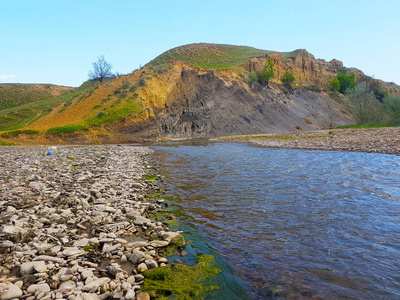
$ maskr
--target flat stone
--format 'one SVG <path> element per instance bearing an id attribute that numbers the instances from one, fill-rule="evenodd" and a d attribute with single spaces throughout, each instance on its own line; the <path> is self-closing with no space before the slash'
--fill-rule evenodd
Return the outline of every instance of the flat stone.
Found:
<path id="1" fill-rule="evenodd" d="M 82 239 L 75 241 L 73 245 L 75 247 L 85 247 L 89 245 L 90 241 L 88 238 L 82 238 Z"/>
<path id="2" fill-rule="evenodd" d="M 101 277 L 103 278 L 99 278 L 95 279 L 87 284 L 82 288 L 82 291 L 89 291 L 93 289 L 97 289 L 102 285 L 107 283 L 110 282 L 110 278 L 106 277 Z"/>
<path id="3" fill-rule="evenodd" d="M 60 284 L 58 289 L 60 290 L 63 289 L 71 289 L 76 287 L 76 285 L 74 281 L 72 280 L 68 280 L 66 281 L 65 281 Z"/>
<path id="4" fill-rule="evenodd" d="M 134 221 L 132 222 L 136 225 L 144 225 L 152 221 L 142 216 L 136 216 Z"/>
<path id="5" fill-rule="evenodd" d="M 33 257 L 33 261 L 43 261 L 48 262 L 48 261 L 56 263 L 63 263 L 64 261 L 64 259 L 62 258 L 56 257 L 45 255 L 41 255 L 34 258 Z"/>
<path id="6" fill-rule="evenodd" d="M 17 285 L 13 284 L 7 284 L 5 290 L 1 293 L 0 298 L 2 300 L 8 300 L 21 297 L 23 294 L 22 290 Z"/>
<path id="7" fill-rule="evenodd" d="M 86 252 L 82 250 L 77 247 L 66 247 L 62 253 L 63 255 L 68 257 L 73 256 L 77 256 L 81 255 L 85 253 Z"/>
<path id="8" fill-rule="evenodd" d="M 46 283 L 42 283 L 44 284 L 38 284 L 30 285 L 27 290 L 28 293 L 33 294 L 39 294 L 43 292 L 44 293 L 50 292 L 50 288 L 48 284 Z"/>
<path id="9" fill-rule="evenodd" d="M 94 274 L 92 270 L 84 270 L 81 274 L 82 279 L 85 280 L 90 277 L 94 277 Z"/>
<path id="10" fill-rule="evenodd" d="M 164 247 L 169 245 L 169 242 L 168 241 L 154 240 L 156 241 L 152 241 L 150 244 L 151 246 L 155 248 L 159 248 Z"/>
<path id="11" fill-rule="evenodd" d="M 80 299 L 87 300 L 98 300 L 99 298 L 97 294 L 93 293 L 82 293 L 81 296 L 82 298 Z M 76 299 L 78 299 L 77 297 Z"/>
<path id="12" fill-rule="evenodd" d="M 26 235 L 28 231 L 23 228 L 18 226 L 5 225 L 2 231 L 2 233 L 5 235 L 10 236 L 21 235 L 21 237 Z"/>
<path id="13" fill-rule="evenodd" d="M 35 269 L 34 268 L 35 262 L 29 262 L 21 264 L 20 268 L 20 272 L 21 276 L 23 276 L 33 274 L 35 273 Z"/>
<path id="14" fill-rule="evenodd" d="M 47 271 L 46 263 L 43 261 L 35 261 L 33 267 L 35 271 L 39 273 L 43 273 Z"/>

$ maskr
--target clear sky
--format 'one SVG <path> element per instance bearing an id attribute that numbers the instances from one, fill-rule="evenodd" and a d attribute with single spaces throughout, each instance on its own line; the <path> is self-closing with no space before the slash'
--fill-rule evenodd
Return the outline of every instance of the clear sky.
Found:
<path id="1" fill-rule="evenodd" d="M 176 0 L 141 1 L 129 0 L 0 0 L 0 82 L 43 83 L 78 86 L 86 80 L 92 64 L 98 56 L 105 55 L 105 59 L 113 65 L 112 72 L 129 73 L 168 49 L 185 44 L 203 42 L 245 45 L 267 50 L 290 51 L 300 48 L 306 49 L 317 57 L 329 60 L 335 58 L 341 60 L 348 67 L 357 67 L 370 76 L 400 84 L 400 0 L 394 0 L 245 0 Z"/>

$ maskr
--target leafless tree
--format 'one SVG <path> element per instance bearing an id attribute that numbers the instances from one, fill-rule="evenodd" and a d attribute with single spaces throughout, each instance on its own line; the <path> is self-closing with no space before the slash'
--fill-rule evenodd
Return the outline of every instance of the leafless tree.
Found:
<path id="1" fill-rule="evenodd" d="M 88 77 L 89 75 L 89 79 L 94 79 L 98 80 L 102 82 L 104 78 L 110 77 L 114 76 L 113 75 L 111 71 L 112 65 L 106 61 L 105 62 L 104 56 L 100 56 L 97 61 L 92 63 L 94 69 L 90 71 Z"/>

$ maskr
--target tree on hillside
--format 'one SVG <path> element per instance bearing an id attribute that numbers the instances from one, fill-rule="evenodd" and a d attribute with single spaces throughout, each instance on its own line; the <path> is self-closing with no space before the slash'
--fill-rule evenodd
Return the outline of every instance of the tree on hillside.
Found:
<path id="1" fill-rule="evenodd" d="M 383 99 L 383 102 L 387 111 L 393 122 L 398 123 L 400 123 L 400 95 L 390 95 L 392 96 L 388 96 Z"/>
<path id="2" fill-rule="evenodd" d="M 332 80 L 330 83 L 332 88 L 335 90 L 337 90 L 342 93 L 345 93 L 349 88 L 353 88 L 356 84 L 355 83 L 355 75 L 353 72 L 349 73 L 348 72 L 346 68 L 342 68 L 338 73 Z"/>
<path id="3" fill-rule="evenodd" d="M 289 72 L 285 72 L 281 79 L 281 80 L 283 84 L 286 88 L 291 88 L 293 83 L 294 83 L 295 79 L 293 73 Z"/>
<path id="4" fill-rule="evenodd" d="M 113 75 L 111 71 L 112 65 L 105 60 L 104 56 L 100 56 L 97 61 L 92 63 L 93 68 L 94 69 L 89 72 L 88 78 L 89 76 L 89 79 L 98 80 L 102 82 L 104 78 L 110 77 L 114 76 Z"/>
<path id="5" fill-rule="evenodd" d="M 368 83 L 362 82 L 352 87 L 347 89 L 346 94 L 347 98 L 354 104 L 355 116 L 359 124 L 366 123 L 375 122 L 379 122 L 383 120 L 384 114 L 382 108 L 382 104 L 378 102 L 375 98 L 375 96 Z"/>
<path id="6" fill-rule="evenodd" d="M 274 77 L 274 68 L 273 70 L 274 65 L 271 59 L 269 57 L 267 62 L 264 66 L 262 73 L 259 75 L 259 79 L 260 83 L 264 85 L 268 84 L 269 80 Z"/>

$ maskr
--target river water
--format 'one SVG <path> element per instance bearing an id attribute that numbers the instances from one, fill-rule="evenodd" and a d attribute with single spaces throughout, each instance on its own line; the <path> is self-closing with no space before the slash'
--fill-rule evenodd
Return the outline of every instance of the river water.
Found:
<path id="1" fill-rule="evenodd" d="M 170 188 L 168 195 L 183 213 L 180 219 L 189 238 L 194 235 L 201 238 L 202 242 L 196 242 L 189 248 L 198 254 L 206 252 L 215 254 L 223 267 L 223 277 L 226 282 L 222 284 L 220 294 L 209 297 L 217 299 L 375 299 L 400 299 L 400 157 L 392 155 L 328 151 L 309 151 L 259 148 L 237 143 L 214 143 L 198 146 L 180 145 L 176 146 L 156 147 L 160 170 Z"/>

